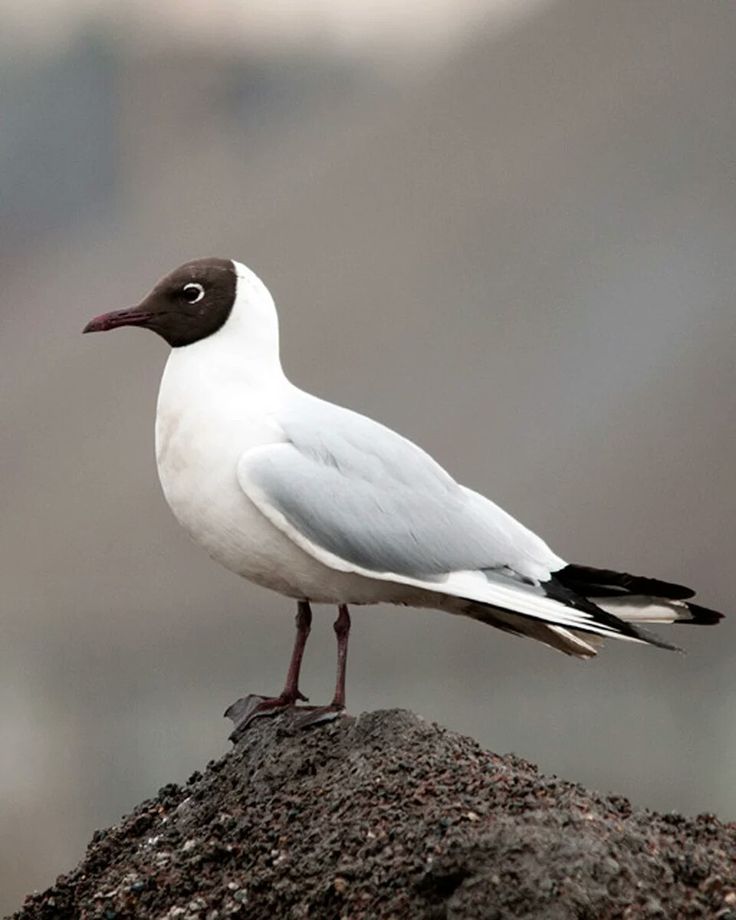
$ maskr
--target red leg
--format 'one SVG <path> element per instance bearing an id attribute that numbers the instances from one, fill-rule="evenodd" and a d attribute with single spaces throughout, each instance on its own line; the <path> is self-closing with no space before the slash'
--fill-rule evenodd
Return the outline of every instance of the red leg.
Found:
<path id="1" fill-rule="evenodd" d="M 300 670 L 306 642 L 310 632 L 312 616 L 311 609 L 308 601 L 299 601 L 296 619 L 296 636 L 284 688 L 279 697 L 267 697 L 251 694 L 234 702 L 224 714 L 234 722 L 235 728 L 229 737 L 236 742 L 255 718 L 279 712 L 307 699 L 298 689 Z"/>
<path id="2" fill-rule="evenodd" d="M 284 688 L 280 697 L 294 702 L 307 699 L 298 689 L 300 670 L 305 647 L 311 629 L 312 615 L 311 609 L 308 601 L 299 601 L 296 619 L 296 628 L 297 632 Z"/>
<path id="3" fill-rule="evenodd" d="M 351 622 L 347 605 L 343 604 L 339 606 L 338 620 L 333 624 L 337 639 L 337 672 L 335 692 L 332 703 L 326 706 L 313 708 L 305 707 L 299 709 L 310 709 L 304 716 L 299 717 L 296 724 L 301 727 L 312 725 L 334 720 L 345 710 L 345 689 L 348 642 Z"/>
<path id="4" fill-rule="evenodd" d="M 332 706 L 341 710 L 345 708 L 345 686 L 348 643 L 351 621 L 347 605 L 340 605 L 338 618 L 334 625 L 334 630 L 337 637 L 337 673 L 336 686 Z"/>

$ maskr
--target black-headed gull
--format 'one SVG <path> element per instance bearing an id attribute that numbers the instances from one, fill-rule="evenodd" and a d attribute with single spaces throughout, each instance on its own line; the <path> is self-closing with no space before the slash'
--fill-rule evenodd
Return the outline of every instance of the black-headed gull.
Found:
<path id="1" fill-rule="evenodd" d="M 716 623 L 722 615 L 686 601 L 695 593 L 682 585 L 564 562 L 541 539 L 490 500 L 458 483 L 417 445 L 371 419 L 308 394 L 290 383 L 281 368 L 277 312 L 269 291 L 254 273 L 237 261 L 209 258 L 188 262 L 161 280 L 138 306 L 92 319 L 85 333 L 136 325 L 156 331 L 172 348 L 161 383 L 156 420 L 156 450 L 159 475 L 165 496 L 177 520 L 211 556 L 236 573 L 298 601 L 297 635 L 285 686 L 279 697 L 246 696 L 228 709 L 238 736 L 253 718 L 290 707 L 305 699 L 299 689 L 299 671 L 311 621 L 310 602 L 337 604 L 338 678 L 333 702 L 302 715 L 303 722 L 321 721 L 343 711 L 345 704 L 345 667 L 350 619 L 347 605 L 389 603 L 439 609 L 466 616 L 514 634 L 531 637 L 580 659 L 594 656 L 602 638 L 609 637 L 673 648 L 640 628 L 639 623 Z"/>

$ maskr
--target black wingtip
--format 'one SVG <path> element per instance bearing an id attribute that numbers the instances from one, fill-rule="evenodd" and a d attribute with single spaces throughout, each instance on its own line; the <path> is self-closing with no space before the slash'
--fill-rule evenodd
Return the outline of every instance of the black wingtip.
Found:
<path id="1" fill-rule="evenodd" d="M 554 573 L 555 577 L 564 584 L 579 593 L 598 596 L 626 594 L 638 594 L 675 600 L 685 600 L 694 596 L 696 591 L 686 586 L 653 578 L 632 575 L 628 573 L 575 564 L 570 564 Z"/>
<path id="2" fill-rule="evenodd" d="M 691 619 L 686 619 L 675 621 L 679 624 L 698 625 L 716 625 L 726 616 L 721 612 L 692 603 L 687 603 L 686 606 L 691 615 Z"/>

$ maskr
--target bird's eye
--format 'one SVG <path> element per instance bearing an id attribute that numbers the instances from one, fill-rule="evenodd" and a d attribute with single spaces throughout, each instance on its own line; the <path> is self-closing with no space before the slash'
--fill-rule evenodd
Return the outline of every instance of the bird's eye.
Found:
<path id="1" fill-rule="evenodd" d="M 186 302 L 193 304 L 198 303 L 204 296 L 205 291 L 202 285 L 198 283 L 189 283 L 184 286 L 182 290 L 182 295 Z"/>

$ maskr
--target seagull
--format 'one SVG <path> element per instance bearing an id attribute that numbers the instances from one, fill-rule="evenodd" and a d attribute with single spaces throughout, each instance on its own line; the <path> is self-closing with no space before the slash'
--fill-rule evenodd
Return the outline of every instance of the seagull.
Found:
<path id="1" fill-rule="evenodd" d="M 592 658 L 606 637 L 676 649 L 643 629 L 641 623 L 717 624 L 723 614 L 692 603 L 693 591 L 679 584 L 564 561 L 543 540 L 488 498 L 460 484 L 420 447 L 376 421 L 303 391 L 287 379 L 280 362 L 278 318 L 273 298 L 261 280 L 241 262 L 216 257 L 188 261 L 162 279 L 136 307 L 98 316 L 85 327 L 85 334 L 131 325 L 153 330 L 171 347 L 159 391 L 155 436 L 158 473 L 166 500 L 179 523 L 216 561 L 245 578 L 297 601 L 296 637 L 284 687 L 278 696 L 247 695 L 228 708 L 236 740 L 254 719 L 307 702 L 299 687 L 300 667 L 312 620 L 311 603 L 336 605 L 337 677 L 334 696 L 329 706 L 299 707 L 298 720 L 305 725 L 333 719 L 345 711 L 345 682 L 351 606 L 384 603 L 436 609 L 462 615 L 517 636 L 530 637 L 573 657 Z"/>

